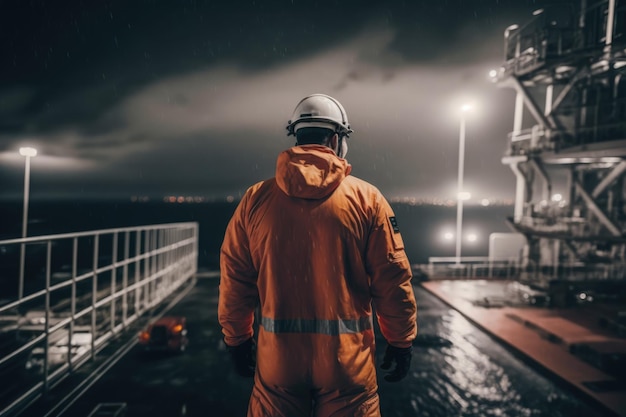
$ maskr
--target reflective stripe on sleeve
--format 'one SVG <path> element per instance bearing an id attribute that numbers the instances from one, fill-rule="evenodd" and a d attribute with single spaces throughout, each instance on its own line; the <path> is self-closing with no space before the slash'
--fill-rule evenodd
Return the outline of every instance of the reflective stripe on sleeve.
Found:
<path id="1" fill-rule="evenodd" d="M 311 319 L 273 319 L 265 317 L 261 317 L 261 324 L 265 331 L 276 333 L 310 333 L 330 335 L 335 336 L 341 334 L 358 333 L 373 328 L 373 324 L 370 316 L 366 316 L 358 319 L 343 319 L 333 320 Z"/>

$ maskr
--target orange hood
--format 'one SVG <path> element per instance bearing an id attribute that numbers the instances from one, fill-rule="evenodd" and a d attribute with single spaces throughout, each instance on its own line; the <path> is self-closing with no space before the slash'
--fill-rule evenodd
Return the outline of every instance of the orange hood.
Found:
<path id="1" fill-rule="evenodd" d="M 277 160 L 276 173 L 276 181 L 280 189 L 289 196 L 306 199 L 322 199 L 331 194 L 351 171 L 351 166 L 345 159 L 337 157 L 333 150 L 323 145 L 304 145 L 292 147 L 280 153 Z"/>

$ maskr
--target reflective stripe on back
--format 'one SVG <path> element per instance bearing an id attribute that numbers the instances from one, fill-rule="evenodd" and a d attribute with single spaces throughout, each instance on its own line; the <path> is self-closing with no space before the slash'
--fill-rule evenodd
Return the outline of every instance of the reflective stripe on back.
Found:
<path id="1" fill-rule="evenodd" d="M 335 336 L 340 334 L 357 333 L 373 328 L 371 317 L 368 316 L 357 319 L 343 319 L 333 320 L 311 319 L 273 319 L 265 317 L 261 317 L 261 324 L 265 331 L 276 333 L 310 333 L 330 335 Z"/>

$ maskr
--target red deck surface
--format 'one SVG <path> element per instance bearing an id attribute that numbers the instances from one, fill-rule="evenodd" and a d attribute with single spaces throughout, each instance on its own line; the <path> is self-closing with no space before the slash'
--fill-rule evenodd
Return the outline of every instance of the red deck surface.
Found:
<path id="1" fill-rule="evenodd" d="M 507 285 L 501 281 L 489 282 L 481 280 L 468 281 L 464 280 L 433 280 L 420 283 L 423 287 L 429 291 L 500 341 L 527 357 L 543 368 L 619 416 L 626 416 L 626 388 L 624 384 L 602 370 L 593 362 L 599 360 L 593 356 L 605 352 L 626 354 L 626 339 L 618 336 L 601 327 L 592 309 L 558 309 L 526 306 L 512 307 L 500 303 L 496 304 L 476 303 L 486 286 Z"/>

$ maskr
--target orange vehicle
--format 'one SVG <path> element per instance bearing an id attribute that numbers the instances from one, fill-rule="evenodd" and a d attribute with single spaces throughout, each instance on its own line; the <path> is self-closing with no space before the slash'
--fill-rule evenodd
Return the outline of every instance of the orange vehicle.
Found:
<path id="1" fill-rule="evenodd" d="M 164 316 L 147 326 L 139 335 L 139 343 L 145 350 L 154 351 L 170 351 L 181 352 L 185 351 L 189 341 L 187 335 L 186 318 L 181 316 Z"/>

